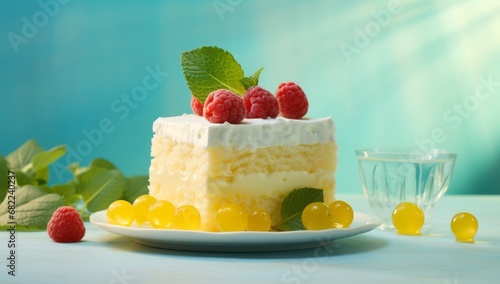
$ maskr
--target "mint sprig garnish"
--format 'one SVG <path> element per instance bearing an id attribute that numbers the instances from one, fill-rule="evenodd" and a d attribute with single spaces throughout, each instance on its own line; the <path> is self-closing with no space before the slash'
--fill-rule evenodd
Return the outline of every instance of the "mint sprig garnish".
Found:
<path id="1" fill-rule="evenodd" d="M 282 204 L 281 215 L 282 222 L 272 227 L 277 231 L 282 231 L 305 230 L 301 218 L 302 212 L 307 205 L 314 202 L 324 202 L 323 190 L 315 188 L 299 188 L 291 192 L 284 200 Z"/>
<path id="2" fill-rule="evenodd" d="M 65 155 L 66 151 L 66 145 L 60 145 L 46 151 L 34 140 L 29 140 L 5 158 L 0 155 L 0 200 L 4 200 L 0 204 L 0 228 L 9 227 L 9 205 L 7 195 L 7 171 L 15 173 L 17 187 L 15 191 L 16 205 L 16 230 L 40 230 L 45 229 L 48 221 L 55 210 L 61 205 L 70 205 L 78 209 L 84 219 L 88 219 L 89 214 L 107 208 L 114 200 L 123 199 L 132 202 L 139 196 L 148 192 L 148 176 L 125 177 L 115 165 L 104 159 L 94 159 L 89 166 L 83 167 L 77 164 L 67 165 L 73 175 L 73 179 L 61 184 L 49 185 L 49 166 Z"/>
<path id="3" fill-rule="evenodd" d="M 231 53 L 218 47 L 212 46 L 205 46 L 189 51 L 181 53 L 181 67 L 188 86 L 192 94 L 203 104 L 207 97 L 212 91 L 220 89 L 228 89 L 239 95 L 243 95 L 248 88 L 258 84 L 258 78 L 263 68 L 260 68 L 256 73 L 249 77 L 244 77 L 244 72 L 241 66 L 235 59 Z"/>
<path id="4" fill-rule="evenodd" d="M 257 86 L 258 84 L 260 75 L 264 67 L 260 67 L 255 73 L 249 77 L 245 77 L 240 80 L 240 81 L 246 89 L 247 89 L 253 86 Z"/>

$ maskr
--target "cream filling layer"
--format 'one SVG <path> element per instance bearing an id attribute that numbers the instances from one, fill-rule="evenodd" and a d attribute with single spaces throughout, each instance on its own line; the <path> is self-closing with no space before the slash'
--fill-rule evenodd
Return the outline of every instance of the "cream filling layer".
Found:
<path id="1" fill-rule="evenodd" d="M 309 173 L 301 171 L 293 172 L 282 172 L 266 174 L 257 173 L 234 176 L 230 182 L 220 179 L 216 179 L 204 177 L 195 178 L 195 177 L 182 174 L 169 174 L 163 177 L 159 176 L 155 177 L 151 176 L 151 194 L 161 197 L 176 197 L 176 199 L 183 196 L 187 199 L 194 194 L 203 193 L 208 198 L 216 198 L 219 196 L 238 196 L 251 198 L 255 198 L 260 196 L 281 195 L 287 194 L 294 189 L 304 187 L 315 187 L 323 189 L 328 189 L 333 187 L 332 180 L 333 172 Z M 165 190 L 160 189 L 162 183 L 166 186 Z"/>
<path id="2" fill-rule="evenodd" d="M 324 173 L 309 173 L 302 171 L 296 171 L 294 172 L 280 172 L 267 174 L 257 173 L 241 175 L 236 176 L 229 182 L 221 180 L 208 179 L 207 188 L 207 195 L 228 195 L 245 196 L 249 198 L 256 198 L 260 196 L 281 195 L 287 195 L 293 189 L 304 187 L 332 188 L 331 182 L 333 174 L 332 172 Z"/>

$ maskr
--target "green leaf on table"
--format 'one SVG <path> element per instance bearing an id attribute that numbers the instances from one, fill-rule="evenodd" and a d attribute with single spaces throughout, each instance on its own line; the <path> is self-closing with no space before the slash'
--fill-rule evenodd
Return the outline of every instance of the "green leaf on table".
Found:
<path id="1" fill-rule="evenodd" d="M 90 167 L 88 170 L 77 176 L 77 193 L 81 194 L 84 202 L 84 206 L 83 211 L 87 210 L 91 212 L 95 212 L 106 209 L 112 202 L 121 198 L 126 184 L 126 179 L 119 170 L 113 169 L 107 169 L 96 167 Z"/>
<path id="2" fill-rule="evenodd" d="M 253 86 L 257 86 L 258 84 L 260 75 L 264 67 L 262 67 L 256 71 L 253 75 L 249 77 L 245 77 L 241 79 L 240 80 L 240 81 L 246 90 Z"/>
<path id="3" fill-rule="evenodd" d="M 245 89 L 240 80 L 244 77 L 244 73 L 240 65 L 229 52 L 217 47 L 209 46 L 204 46 L 181 54 L 181 65 L 187 84 L 193 95 L 202 103 L 204 103 L 209 93 L 218 89 L 228 89 L 239 95 L 244 95 Z"/>
<path id="4" fill-rule="evenodd" d="M 105 159 L 99 158 L 92 160 L 90 165 L 88 166 L 80 167 L 78 163 L 74 163 L 68 166 L 68 167 L 73 174 L 78 181 L 78 177 L 92 168 L 99 168 L 108 169 L 112 170 L 117 168 L 114 164 Z"/>
<path id="5" fill-rule="evenodd" d="M 7 156 L 6 158 L 10 167 L 14 171 L 19 171 L 21 170 L 31 163 L 31 162 L 36 155 L 45 150 L 34 140 L 29 140 L 26 142 Z"/>
<path id="6" fill-rule="evenodd" d="M 136 198 L 142 195 L 147 194 L 148 194 L 149 190 L 148 191 L 149 180 L 148 176 L 134 176 L 127 178 L 127 180 L 126 185 L 122 199 L 129 201 L 131 203 L 133 203 Z"/>
<path id="7" fill-rule="evenodd" d="M 46 169 L 50 165 L 66 153 L 66 146 L 64 145 L 59 145 L 49 150 L 40 152 L 35 155 L 31 163 L 31 169 L 35 171 Z"/>
<path id="8" fill-rule="evenodd" d="M 80 169 L 79 164 L 78 162 L 73 162 L 75 163 L 72 163 L 68 165 L 67 166 L 67 167 L 73 174 Z"/>
<path id="9" fill-rule="evenodd" d="M 60 195 L 63 199 L 64 205 L 71 205 L 75 203 L 79 198 L 79 196 L 76 192 L 76 188 L 74 182 L 69 182 L 71 183 L 64 184 L 60 184 L 54 185 L 46 189 L 46 192 L 50 193 L 54 193 Z"/>
<path id="10" fill-rule="evenodd" d="M 49 179 L 49 167 L 46 167 L 42 169 L 36 171 L 34 175 L 34 179 L 36 180 L 35 184 L 38 185 L 46 185 Z"/>
<path id="11" fill-rule="evenodd" d="M 19 170 L 18 172 L 17 170 L 15 171 L 16 175 L 17 184 L 18 186 L 29 185 L 37 185 L 36 177 L 34 173 L 25 173 Z"/>
<path id="12" fill-rule="evenodd" d="M 79 176 L 90 169 L 90 166 L 80 167 L 78 163 L 74 163 L 67 166 L 68 168 L 73 174 L 76 180 L 77 178 L 78 180 L 78 176 Z"/>
<path id="13" fill-rule="evenodd" d="M 7 164 L 7 160 L 2 156 L 0 154 L 0 201 L 3 200 L 7 193 L 7 190 L 9 186 L 8 177 L 9 172 L 8 174 L 9 169 Z"/>
<path id="14" fill-rule="evenodd" d="M 83 219 L 87 219 L 90 213 L 105 209 L 115 200 L 127 198 L 132 202 L 137 197 L 148 192 L 148 176 L 135 176 L 127 179 L 114 164 L 103 158 L 94 159 L 89 166 L 81 167 L 76 163 L 67 166 L 73 174 L 74 180 L 62 184 L 48 185 L 49 167 L 66 153 L 66 145 L 57 146 L 45 151 L 35 140 L 29 140 L 6 157 L 0 156 L 0 201 L 4 200 L 0 205 L 0 228 L 9 227 L 8 221 L 17 221 L 16 228 L 23 230 L 32 230 L 44 229 L 53 212 L 61 205 L 68 205 L 78 208 Z M 8 171 L 14 171 L 18 188 L 13 193 L 8 195 Z M 11 216 L 15 210 L 15 220 L 10 220 Z M 12 209 L 14 202 L 16 207 Z"/>
<path id="15" fill-rule="evenodd" d="M 48 194 L 36 186 L 28 185 L 19 187 L 15 191 L 15 195 L 9 195 L 0 205 L 0 228 L 5 229 L 11 226 L 8 222 L 16 221 L 16 230 L 41 230 L 46 229 L 47 224 L 53 213 L 58 207 L 63 205 L 62 197 L 57 194 Z M 11 206 L 15 200 L 15 211 L 9 210 L 9 205 Z"/>
<path id="16" fill-rule="evenodd" d="M 90 167 L 96 167 L 108 169 L 117 169 L 117 168 L 114 164 L 107 160 L 102 158 L 96 158 L 91 162 Z"/>
<path id="17" fill-rule="evenodd" d="M 66 146 L 62 145 L 58 146 L 46 151 L 34 140 L 29 140 L 6 157 L 12 171 L 16 172 L 16 176 L 19 185 L 25 185 L 29 184 L 38 185 L 43 185 L 47 183 L 49 178 L 49 166 L 66 153 Z"/>
<path id="18" fill-rule="evenodd" d="M 281 215 L 281 223 L 274 226 L 273 227 L 274 230 L 281 231 L 304 230 L 301 218 L 302 212 L 307 205 L 314 202 L 324 202 L 323 190 L 314 188 L 299 188 L 291 192 L 284 200 L 282 204 Z"/>

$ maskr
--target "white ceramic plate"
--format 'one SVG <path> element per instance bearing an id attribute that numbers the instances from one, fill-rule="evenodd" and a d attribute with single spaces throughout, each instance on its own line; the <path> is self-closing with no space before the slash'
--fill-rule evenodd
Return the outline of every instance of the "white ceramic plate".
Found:
<path id="1" fill-rule="evenodd" d="M 367 232 L 374 229 L 379 226 L 382 222 L 381 218 L 355 212 L 353 222 L 349 228 L 343 229 L 333 229 L 314 231 L 261 232 L 213 232 L 178 230 L 168 229 L 155 229 L 147 227 L 140 227 L 134 226 L 128 227 L 109 224 L 106 221 L 106 211 L 105 210 L 94 213 L 90 217 L 90 222 L 110 232 L 129 237 L 140 244 L 148 246 L 168 249 L 194 251 L 227 252 L 250 252 L 281 251 L 302 249 L 318 247 L 327 245 L 334 240 L 353 236 Z"/>

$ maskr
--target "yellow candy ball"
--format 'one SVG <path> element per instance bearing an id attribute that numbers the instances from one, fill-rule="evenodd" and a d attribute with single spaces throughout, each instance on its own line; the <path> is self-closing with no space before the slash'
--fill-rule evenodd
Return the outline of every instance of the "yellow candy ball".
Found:
<path id="1" fill-rule="evenodd" d="M 133 223 L 135 216 L 133 205 L 127 201 L 123 200 L 118 200 L 110 204 L 106 212 L 107 223 L 111 224 L 125 226 L 129 226 Z"/>
<path id="2" fill-rule="evenodd" d="M 152 196 L 148 195 L 142 195 L 138 197 L 137 197 L 134 202 L 133 204 L 135 216 L 135 220 L 136 224 L 140 225 L 148 221 L 148 217 L 147 217 L 149 209 L 150 206 L 156 202 L 156 198 Z"/>
<path id="3" fill-rule="evenodd" d="M 200 228 L 201 222 L 201 216 L 198 210 L 194 207 L 190 205 L 182 205 L 175 210 L 172 222 L 174 229 L 185 230 L 196 230 Z"/>
<path id="4" fill-rule="evenodd" d="M 174 205 L 168 201 L 164 200 L 158 200 L 150 206 L 148 212 L 147 217 L 150 224 L 152 228 L 169 228 L 167 229 L 173 228 L 173 223 L 172 225 L 175 209 Z"/>
<path id="5" fill-rule="evenodd" d="M 272 222 L 270 214 L 266 211 L 262 209 L 258 208 L 255 208 L 248 212 L 247 217 L 247 230 L 250 231 L 268 231 L 272 228 L 271 227 Z"/>
<path id="6" fill-rule="evenodd" d="M 320 202 L 313 202 L 306 206 L 303 211 L 301 216 L 304 227 L 308 230 L 321 230 L 328 229 L 332 227 L 333 222 L 328 205 Z"/>
<path id="7" fill-rule="evenodd" d="M 399 234 L 408 235 L 419 235 L 425 219 L 423 211 L 415 204 L 408 202 L 404 202 L 396 206 L 392 214 L 392 221 L 394 226 Z"/>
<path id="8" fill-rule="evenodd" d="M 336 200 L 329 205 L 330 213 L 332 217 L 333 221 L 333 227 L 338 228 L 348 228 L 351 224 L 353 222 L 354 214 L 352 207 L 347 203 L 343 201 L 339 200 Z"/>
<path id="9" fill-rule="evenodd" d="M 474 237 L 478 229 L 478 222 L 474 215 L 466 212 L 460 212 L 453 217 L 450 225 L 452 231 L 455 236 L 457 241 L 462 242 L 470 242 L 470 243 L 474 242 Z"/>
<path id="10" fill-rule="evenodd" d="M 221 207 L 218 211 L 216 215 L 216 225 L 220 232 L 243 231 L 247 228 L 247 214 L 244 209 L 244 208 L 239 205 L 235 204 L 228 204 L 228 205 Z"/>

